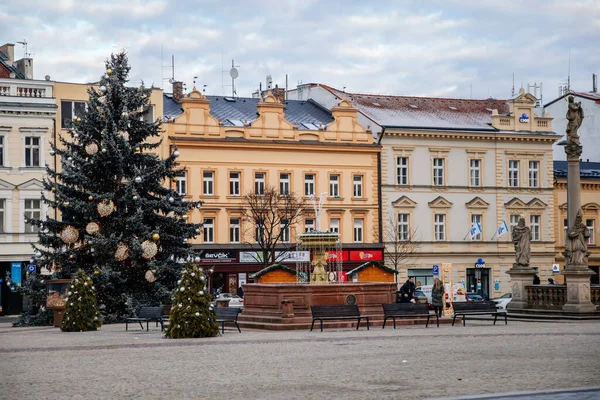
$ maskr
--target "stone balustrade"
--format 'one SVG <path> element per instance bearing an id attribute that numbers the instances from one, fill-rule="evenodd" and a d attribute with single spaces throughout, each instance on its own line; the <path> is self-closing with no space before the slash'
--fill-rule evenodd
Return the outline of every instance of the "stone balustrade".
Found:
<path id="1" fill-rule="evenodd" d="M 567 285 L 526 285 L 527 308 L 532 309 L 561 310 L 563 306 L 567 301 Z M 593 285 L 591 288 L 591 302 L 597 306 L 600 306 L 600 285 Z"/>
<path id="2" fill-rule="evenodd" d="M 4 81 L 0 83 L 0 96 L 4 96 L 32 98 L 52 98 L 52 87 L 51 83 L 47 84 L 47 85 L 41 82 L 36 83 L 24 82 L 20 81 L 15 83 Z"/>

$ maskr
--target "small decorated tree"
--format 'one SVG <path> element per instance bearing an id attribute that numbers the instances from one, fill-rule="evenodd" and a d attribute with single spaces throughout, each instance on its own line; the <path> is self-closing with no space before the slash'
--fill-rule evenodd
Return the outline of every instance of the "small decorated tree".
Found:
<path id="1" fill-rule="evenodd" d="M 172 297 L 172 306 L 170 316 L 169 326 L 166 332 L 166 338 L 190 338 L 213 337 L 218 335 L 219 331 L 214 312 L 210 302 L 211 298 L 206 289 L 206 278 L 203 271 L 195 265 L 191 264 L 182 270 L 181 278 L 178 282 L 178 287 Z"/>
<path id="2" fill-rule="evenodd" d="M 96 304 L 96 292 L 91 279 L 85 273 L 81 268 L 74 275 L 69 286 L 68 296 L 66 299 L 65 313 L 61 323 L 61 330 L 65 332 L 75 332 L 95 330 L 101 326 L 101 316 Z"/>

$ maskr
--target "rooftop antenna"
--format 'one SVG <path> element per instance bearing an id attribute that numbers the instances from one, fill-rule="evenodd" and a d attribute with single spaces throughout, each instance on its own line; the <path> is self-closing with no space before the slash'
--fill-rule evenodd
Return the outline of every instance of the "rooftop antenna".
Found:
<path id="1" fill-rule="evenodd" d="M 240 67 L 234 65 L 234 61 L 232 58 L 232 67 L 229 72 L 230 76 L 232 79 L 232 97 L 236 97 L 235 83 L 235 79 L 238 78 L 239 74 L 237 67 Z"/>
<path id="2" fill-rule="evenodd" d="M 512 76 L 512 86 L 511 97 L 514 97 L 515 93 L 515 84 L 514 86 L 515 76 L 513 71 Z"/>
<path id="3" fill-rule="evenodd" d="M 161 44 L 161 85 L 164 90 L 164 82 L 167 81 L 171 84 L 175 81 L 174 74 L 174 55 L 172 55 L 171 64 L 172 65 L 164 65 L 163 60 L 163 48 Z M 167 68 L 171 69 L 171 74 L 170 78 L 165 78 L 164 76 L 164 72 L 165 68 Z"/>
<path id="4" fill-rule="evenodd" d="M 570 74 L 571 56 L 571 48 L 569 48 L 569 53 L 568 70 L 567 88 L 567 91 L 570 92 Z"/>
<path id="5" fill-rule="evenodd" d="M 540 107 L 542 103 L 542 88 L 543 86 L 541 82 L 538 86 L 536 81 L 533 85 L 528 84 L 528 93 L 531 93 L 531 89 L 533 88 L 534 92 L 533 94 L 536 99 L 536 107 Z M 537 92 L 538 88 L 540 91 L 539 97 L 538 99 L 538 94 Z"/>
<path id="6" fill-rule="evenodd" d="M 19 41 L 16 43 L 21 44 L 22 44 L 24 48 L 24 58 L 27 58 L 32 54 L 28 52 L 28 44 L 26 40 L 27 39 L 23 39 L 23 41 Z"/>

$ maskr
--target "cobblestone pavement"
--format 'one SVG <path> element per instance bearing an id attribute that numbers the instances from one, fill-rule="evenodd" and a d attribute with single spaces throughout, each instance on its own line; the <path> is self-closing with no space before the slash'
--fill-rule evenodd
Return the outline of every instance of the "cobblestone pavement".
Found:
<path id="1" fill-rule="evenodd" d="M 593 387 L 600 383 L 600 322 L 557 323 L 509 322 L 509 326 L 493 325 L 488 321 L 468 321 L 467 327 L 443 325 L 439 327 L 403 326 L 396 329 L 327 330 L 323 333 L 303 331 L 272 332 L 243 330 L 241 334 L 231 329 L 218 338 L 174 340 L 163 339 L 159 329 L 153 327 L 148 333 L 135 327 L 126 333 L 124 325 L 105 325 L 97 332 L 63 333 L 56 328 L 14 328 L 0 322 L 0 399 L 161 399 L 420 399 L 442 398 L 498 393 Z M 487 398 L 539 400 L 543 399 L 584 400 L 600 398 L 600 390 L 595 392 L 580 391 L 580 395 L 593 397 L 567 397 L 578 392 Z"/>

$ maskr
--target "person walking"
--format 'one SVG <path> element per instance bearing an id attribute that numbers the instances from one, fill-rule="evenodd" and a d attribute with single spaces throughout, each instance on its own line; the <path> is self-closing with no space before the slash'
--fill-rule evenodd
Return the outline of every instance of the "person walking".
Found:
<path id="1" fill-rule="evenodd" d="M 536 275 L 538 274 L 534 275 L 533 280 L 533 284 L 535 285 L 539 285 L 540 283 L 540 279 L 538 275 Z"/>
<path id="2" fill-rule="evenodd" d="M 409 277 L 409 278 L 402 286 L 400 290 L 400 302 L 405 303 L 410 303 L 413 298 L 415 287 L 414 281 L 414 277 Z"/>
<path id="3" fill-rule="evenodd" d="M 431 297 L 434 308 L 435 313 L 438 317 L 442 316 L 443 305 L 443 301 L 445 301 L 445 290 L 444 286 L 442 282 L 439 278 L 435 278 L 433 284 Z"/>

